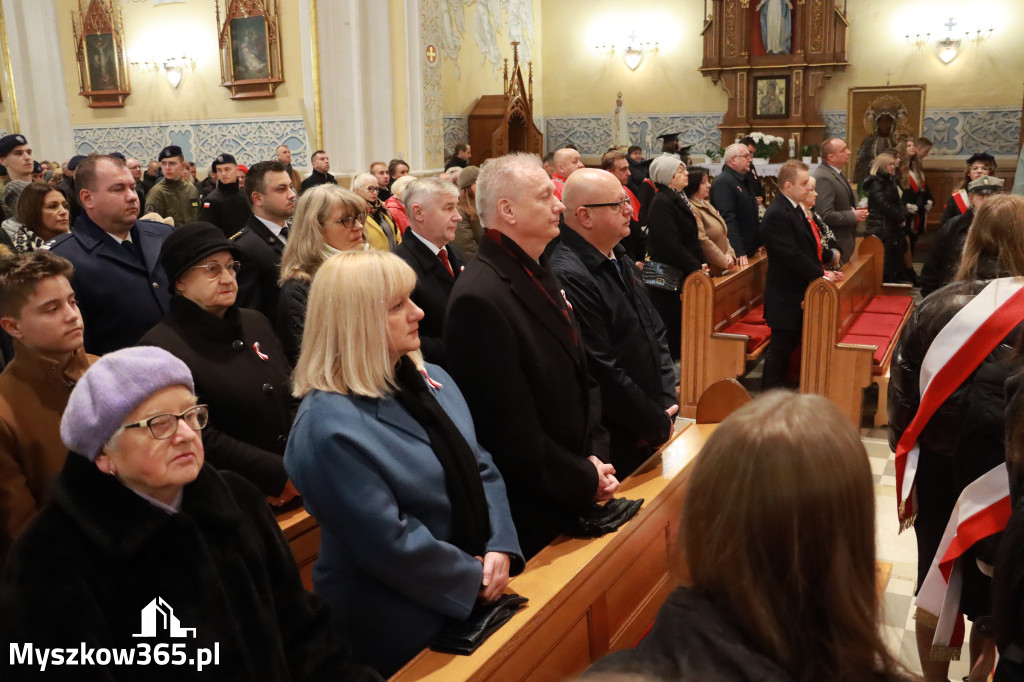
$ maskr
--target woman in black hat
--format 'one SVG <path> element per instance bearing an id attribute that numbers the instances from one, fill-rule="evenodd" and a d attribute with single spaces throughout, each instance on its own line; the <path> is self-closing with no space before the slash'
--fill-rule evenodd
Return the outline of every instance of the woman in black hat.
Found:
<path id="1" fill-rule="evenodd" d="M 193 374 L 198 397 L 209 406 L 210 424 L 202 435 L 209 463 L 218 468 L 235 471 L 259 487 L 273 505 L 283 504 L 298 494 L 285 475 L 282 457 L 294 414 L 289 381 L 291 367 L 269 321 L 258 312 L 236 306 L 239 248 L 211 223 L 197 222 L 184 225 L 169 236 L 161 248 L 160 261 L 175 289 L 167 317 L 142 338 L 138 344 L 161 347 L 184 361 Z"/>
<path id="2" fill-rule="evenodd" d="M 972 206 L 968 194 L 968 184 L 984 175 L 993 175 L 997 167 L 995 157 L 983 151 L 972 155 L 967 161 L 962 186 L 950 196 L 946 203 L 940 224 L 944 225 L 948 220 L 963 215 Z"/>

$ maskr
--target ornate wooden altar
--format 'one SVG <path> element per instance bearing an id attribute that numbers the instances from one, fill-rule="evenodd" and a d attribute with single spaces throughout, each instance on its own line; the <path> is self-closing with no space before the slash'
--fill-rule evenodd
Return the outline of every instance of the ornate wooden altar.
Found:
<path id="1" fill-rule="evenodd" d="M 525 81 L 518 58 L 518 42 L 512 42 L 513 52 L 513 65 L 510 77 L 508 59 L 504 59 L 504 91 L 502 95 L 485 95 L 480 97 L 469 116 L 469 141 L 475 161 L 478 165 L 488 158 L 501 156 L 508 153 L 520 151 L 541 154 L 543 137 L 533 121 L 532 62 L 528 64 L 528 77 Z"/>
<path id="2" fill-rule="evenodd" d="M 781 0 L 705 0 L 704 53 L 701 72 L 725 89 L 728 95 L 728 107 L 721 125 L 723 146 L 754 130 L 793 140 L 797 157 L 801 156 L 800 146 L 822 143 L 826 126 L 820 110 L 819 92 L 835 71 L 845 69 L 849 64 L 846 58 L 846 33 L 848 25 L 844 0 L 791 0 L 792 10 Z M 790 154 L 785 145 L 773 160 L 781 161 Z"/>

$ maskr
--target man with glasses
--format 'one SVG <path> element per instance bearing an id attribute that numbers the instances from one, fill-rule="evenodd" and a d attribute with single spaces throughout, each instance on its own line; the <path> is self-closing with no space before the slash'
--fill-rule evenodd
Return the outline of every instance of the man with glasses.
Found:
<path id="1" fill-rule="evenodd" d="M 75 266 L 76 276 L 72 283 L 85 324 L 84 345 L 88 352 L 99 355 L 134 345 L 142 335 L 163 318 L 167 311 L 171 293 L 167 276 L 159 261 L 159 253 L 164 240 L 172 233 L 173 228 L 160 222 L 138 220 L 139 205 L 134 180 L 124 161 L 110 156 L 90 155 L 76 167 L 75 184 L 83 211 L 70 232 L 60 235 L 51 242 L 49 248 L 56 254 L 68 259 Z"/>
<path id="2" fill-rule="evenodd" d="M 581 338 L 587 353 L 588 373 L 600 384 L 602 424 L 611 436 L 611 461 L 619 477 L 627 476 L 670 437 L 678 406 L 675 393 L 676 377 L 666 339 L 666 330 L 648 297 L 632 257 L 619 242 L 628 235 L 633 203 L 619 179 L 607 172 L 593 169 L 579 169 L 567 180 L 563 194 L 566 227 L 549 263 L 563 285 L 581 329 Z"/>
<path id="3" fill-rule="evenodd" d="M 327 153 L 323 150 L 316 150 L 311 157 L 311 162 L 313 169 L 309 177 L 302 181 L 300 191 L 303 192 L 315 186 L 322 184 L 337 184 L 336 179 L 329 173 L 330 167 L 330 162 Z M 285 168 L 285 172 L 288 172 L 288 167 L 281 163 Z M 288 177 L 292 178 L 290 172 Z"/>
<path id="4" fill-rule="evenodd" d="M 727 225 L 729 241 L 737 256 L 738 265 L 745 266 L 749 257 L 755 256 L 763 245 L 759 231 L 759 216 L 757 198 L 750 190 L 745 178 L 751 169 L 752 156 L 747 146 L 741 143 L 735 143 L 726 148 L 722 172 L 713 180 L 710 192 L 710 198 L 713 205 L 721 214 Z"/>
<path id="5" fill-rule="evenodd" d="M 245 190 L 252 212 L 244 229 L 230 238 L 243 252 L 240 260 L 243 265 L 238 278 L 238 303 L 240 307 L 258 309 L 273 323 L 277 317 L 279 290 L 278 282 L 281 258 L 288 235 L 287 225 L 295 210 L 296 196 L 287 168 L 278 160 L 258 162 L 251 167 L 245 181 Z"/>
<path id="6" fill-rule="evenodd" d="M 402 243 L 403 237 L 401 231 L 397 229 L 395 221 L 381 199 L 380 194 L 381 189 L 377 177 L 370 173 L 361 173 L 353 178 L 352 191 L 366 201 L 369 207 L 367 218 L 364 224 L 364 229 L 368 242 L 372 248 L 379 250 L 394 250 L 397 245 Z"/>

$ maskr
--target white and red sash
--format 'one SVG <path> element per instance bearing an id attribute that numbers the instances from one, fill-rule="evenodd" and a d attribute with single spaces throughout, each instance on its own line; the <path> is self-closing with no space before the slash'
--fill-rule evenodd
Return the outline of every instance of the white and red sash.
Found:
<path id="1" fill-rule="evenodd" d="M 1011 515 L 1008 472 L 1004 461 L 967 486 L 960 495 L 947 525 L 941 542 L 917 597 L 916 604 L 918 608 L 917 619 L 935 624 L 935 633 L 932 644 L 931 655 L 932 660 L 959 660 L 965 629 L 959 606 L 962 588 L 964 552 L 976 543 L 984 538 L 1004 530 Z"/>
<path id="2" fill-rule="evenodd" d="M 960 385 L 980 366 L 982 362 L 1024 318 L 1024 278 L 1000 278 L 992 281 L 952 318 L 935 337 L 922 362 L 919 384 L 921 398 L 917 412 L 899 440 L 895 455 L 898 514 L 901 532 L 912 525 L 916 514 L 914 483 L 920 452 L 917 439 L 937 410 Z"/>
<path id="3" fill-rule="evenodd" d="M 622 186 L 630 200 L 631 204 L 633 221 L 639 221 L 640 202 L 633 192 L 625 185 Z"/>
<path id="4" fill-rule="evenodd" d="M 915 172 L 911 170 L 912 171 L 908 171 L 908 180 L 910 187 L 915 193 L 920 191 L 920 183 L 917 177 Z"/>
<path id="5" fill-rule="evenodd" d="M 966 190 L 962 189 L 952 194 L 954 201 L 962 214 L 966 213 L 970 206 L 968 195 Z"/>

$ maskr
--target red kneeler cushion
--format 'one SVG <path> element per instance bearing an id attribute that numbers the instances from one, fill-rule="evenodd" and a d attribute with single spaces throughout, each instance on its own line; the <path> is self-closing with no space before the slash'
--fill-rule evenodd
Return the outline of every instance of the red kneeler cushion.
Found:
<path id="1" fill-rule="evenodd" d="M 747 324 L 754 324 L 763 325 L 767 323 L 764 317 L 764 307 L 762 303 L 749 311 L 740 321 L 740 323 Z"/>
<path id="2" fill-rule="evenodd" d="M 890 339 L 894 336 L 902 321 L 902 315 L 897 315 L 880 313 L 864 312 L 857 319 L 849 329 L 848 334 L 860 336 L 868 336 L 883 337 Z"/>
<path id="3" fill-rule="evenodd" d="M 840 343 L 873 346 L 877 346 L 873 356 L 873 363 L 877 365 L 881 363 L 890 342 L 890 338 L 876 336 L 864 335 L 848 334 L 840 339 Z"/>
<path id="4" fill-rule="evenodd" d="M 877 295 L 870 300 L 864 310 L 867 313 L 878 313 L 898 315 L 902 317 L 910 306 L 912 301 L 911 297 L 907 296 L 881 295 Z"/>
<path id="5" fill-rule="evenodd" d="M 749 324 L 742 322 L 738 322 L 723 330 L 722 333 L 742 335 L 749 337 L 746 346 L 746 351 L 749 353 L 753 351 L 770 337 L 770 328 L 765 325 Z"/>

